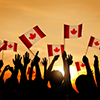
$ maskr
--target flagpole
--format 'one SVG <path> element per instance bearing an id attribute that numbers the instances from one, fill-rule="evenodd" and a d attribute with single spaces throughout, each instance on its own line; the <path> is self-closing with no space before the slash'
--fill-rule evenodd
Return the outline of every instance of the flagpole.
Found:
<path id="1" fill-rule="evenodd" d="M 29 49 L 28 49 L 33 55 L 34 56 L 35 56 L 33 52 Z"/>
<path id="2" fill-rule="evenodd" d="M 64 40 L 64 52 L 65 50 L 65 38 Z"/>
<path id="3" fill-rule="evenodd" d="M 85 55 L 87 55 L 88 49 L 88 45 L 86 49 Z"/>
<path id="4" fill-rule="evenodd" d="M 3 61 L 4 51 L 4 50 L 2 50 L 2 59 Z"/>

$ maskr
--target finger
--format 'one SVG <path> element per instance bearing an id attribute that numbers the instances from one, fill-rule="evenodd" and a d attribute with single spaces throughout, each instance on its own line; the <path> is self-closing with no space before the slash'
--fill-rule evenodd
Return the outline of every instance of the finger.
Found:
<path id="1" fill-rule="evenodd" d="M 38 50 L 35 56 L 37 56 L 39 52 Z"/>
<path id="2" fill-rule="evenodd" d="M 14 65 L 15 63 L 14 58 L 13 60 Z"/>

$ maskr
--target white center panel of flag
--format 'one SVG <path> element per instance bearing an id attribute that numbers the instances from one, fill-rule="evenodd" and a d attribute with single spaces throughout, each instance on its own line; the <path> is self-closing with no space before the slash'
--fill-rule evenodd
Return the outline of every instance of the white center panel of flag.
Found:
<path id="1" fill-rule="evenodd" d="M 69 38 L 77 38 L 78 36 L 78 26 L 69 26 Z"/>
<path id="2" fill-rule="evenodd" d="M 59 45 L 53 45 L 52 47 L 53 51 L 53 55 L 61 55 L 61 46 Z"/>
<path id="3" fill-rule="evenodd" d="M 92 48 L 93 47 L 94 47 L 98 49 L 100 48 L 100 40 L 95 38 L 93 42 Z"/>
<path id="4" fill-rule="evenodd" d="M 13 50 L 14 44 L 13 42 L 7 42 L 7 50 Z"/>
<path id="5" fill-rule="evenodd" d="M 32 29 L 30 30 L 24 34 L 31 43 L 32 44 L 36 43 L 37 41 L 41 39 L 40 37 L 34 29 Z"/>

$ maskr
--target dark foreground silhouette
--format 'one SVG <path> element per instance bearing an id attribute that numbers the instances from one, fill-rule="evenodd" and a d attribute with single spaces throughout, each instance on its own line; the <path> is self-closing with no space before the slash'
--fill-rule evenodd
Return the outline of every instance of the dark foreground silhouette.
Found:
<path id="1" fill-rule="evenodd" d="M 98 58 L 95 54 L 94 57 L 94 63 L 95 75 L 97 83 L 97 86 L 95 83 L 92 71 L 91 70 L 88 59 L 86 56 L 83 56 L 83 59 L 82 59 L 86 67 L 87 73 L 87 75 L 82 75 L 78 76 L 75 83 L 78 91 L 80 92 L 78 94 L 72 87 L 69 68 L 73 62 L 72 58 L 73 59 L 72 55 L 67 55 L 65 51 L 63 52 L 62 57 L 63 62 L 64 76 L 63 76 L 61 72 L 57 70 L 54 70 L 52 71 L 54 63 L 58 60 L 59 56 L 59 55 L 54 56 L 54 57 L 47 69 L 47 59 L 45 58 L 43 58 L 41 64 L 43 64 L 44 68 L 44 78 L 41 77 L 41 73 L 39 65 L 40 61 L 40 59 L 38 56 L 39 51 L 38 50 L 35 56 L 32 60 L 29 58 L 29 54 L 27 51 L 23 57 L 23 65 L 22 63 L 22 59 L 21 55 L 17 54 L 15 55 L 15 59 L 13 59 L 14 68 L 9 66 L 10 65 L 5 66 L 5 67 L 0 77 L 0 100 L 33 100 L 31 99 L 36 100 L 42 99 L 45 100 L 88 100 L 93 99 L 95 100 L 100 98 L 99 96 L 100 86 L 100 82 L 99 63 Z M 5 83 L 4 82 L 3 78 L 5 73 L 8 70 L 12 73 L 10 78 L 7 79 Z M 28 81 L 26 75 L 27 67 L 29 63 L 31 63 L 31 67 L 29 75 L 29 79 Z M 36 69 L 36 77 L 33 81 L 32 78 L 33 70 L 34 66 Z M 21 73 L 20 83 L 18 83 L 17 74 L 18 76 L 19 69 Z M 1 60 L 0 60 L 0 67 L 1 69 L 3 65 L 3 61 Z M 50 82 L 51 88 L 48 88 L 47 83 L 48 85 L 48 81 Z"/>

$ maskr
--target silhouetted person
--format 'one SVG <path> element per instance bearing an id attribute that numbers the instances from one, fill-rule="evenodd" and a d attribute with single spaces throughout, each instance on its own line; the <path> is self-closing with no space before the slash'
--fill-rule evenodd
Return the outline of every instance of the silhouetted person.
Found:
<path id="1" fill-rule="evenodd" d="M 54 57 L 46 72 L 46 76 L 44 82 L 45 80 L 45 82 L 47 86 L 47 82 L 50 81 L 51 88 L 45 87 L 45 90 L 43 87 L 44 92 L 44 96 L 43 94 L 44 99 L 53 100 L 66 100 L 66 95 L 68 94 L 70 85 L 69 67 L 72 63 L 73 62 L 72 60 L 72 56 L 70 55 L 67 57 L 65 50 L 62 56 L 64 68 L 64 73 L 65 73 L 63 78 L 63 76 L 61 72 L 57 70 L 54 70 L 52 71 L 53 66 L 55 62 L 59 57 L 59 55 L 54 56 Z"/>
<path id="2" fill-rule="evenodd" d="M 93 76 L 92 72 L 90 68 L 88 58 L 85 56 L 83 56 L 83 61 L 86 67 L 87 73 L 87 75 L 80 75 L 76 80 L 76 85 L 78 92 L 79 90 L 80 98 L 78 99 L 83 100 L 86 99 L 84 100 L 94 99 L 95 97 L 95 92 L 94 92 L 96 88 L 96 87 Z"/>

